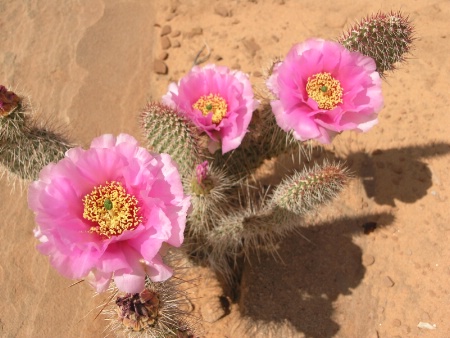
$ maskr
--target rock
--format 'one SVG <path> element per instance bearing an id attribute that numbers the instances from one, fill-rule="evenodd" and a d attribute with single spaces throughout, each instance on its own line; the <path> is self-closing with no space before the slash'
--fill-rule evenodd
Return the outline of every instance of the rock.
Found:
<path id="1" fill-rule="evenodd" d="M 217 5 L 214 9 L 214 13 L 220 16 L 225 17 L 231 17 L 232 15 L 231 11 L 229 9 L 222 5 Z"/>
<path id="2" fill-rule="evenodd" d="M 191 38 L 195 36 L 202 35 L 203 33 L 203 29 L 200 27 L 196 27 L 194 28 L 189 32 L 184 34 L 187 38 Z"/>
<path id="3" fill-rule="evenodd" d="M 169 49 L 171 47 L 171 43 L 169 37 L 165 36 L 164 36 L 162 37 L 161 38 L 161 45 L 162 49 Z"/>
<path id="4" fill-rule="evenodd" d="M 431 330 L 435 330 L 436 328 L 436 324 L 432 324 L 425 322 L 419 322 L 417 326 L 418 328 Z"/>
<path id="5" fill-rule="evenodd" d="M 171 21 L 176 15 L 176 13 L 170 13 L 166 16 L 165 20 L 167 21 Z"/>
<path id="6" fill-rule="evenodd" d="M 160 36 L 164 36 L 170 34 L 172 30 L 170 25 L 166 25 L 162 27 L 161 31 Z"/>
<path id="7" fill-rule="evenodd" d="M 164 75 L 168 73 L 168 68 L 166 64 L 161 60 L 154 60 L 154 62 L 153 69 L 156 74 L 160 74 Z"/>
<path id="8" fill-rule="evenodd" d="M 243 44 L 246 49 L 250 54 L 253 57 L 257 54 L 255 53 L 261 49 L 261 48 L 256 42 L 253 37 L 252 39 L 245 39 L 243 40 Z"/>
<path id="9" fill-rule="evenodd" d="M 167 59 L 169 55 L 167 51 L 163 51 L 159 54 L 158 59 L 161 60 L 165 60 Z"/>
<path id="10" fill-rule="evenodd" d="M 178 30 L 176 30 L 172 32 L 171 37 L 177 37 L 181 35 L 181 32 Z"/>
<path id="11" fill-rule="evenodd" d="M 223 57 L 219 55 L 217 55 L 214 57 L 215 61 L 219 61 L 223 60 Z"/>
<path id="12" fill-rule="evenodd" d="M 363 254 L 362 261 L 363 265 L 367 267 L 368 266 L 370 266 L 374 264 L 375 260 L 374 256 L 366 254 L 364 256 Z"/>
<path id="13" fill-rule="evenodd" d="M 392 323 L 394 327 L 400 327 L 401 325 L 401 321 L 398 319 L 394 319 Z"/>
<path id="14" fill-rule="evenodd" d="M 389 276 L 385 276 L 387 277 L 384 277 L 382 282 L 385 287 L 392 287 L 396 284 L 395 283 Z"/>
<path id="15" fill-rule="evenodd" d="M 401 174 L 403 173 L 403 169 L 401 165 L 396 163 L 395 162 L 392 166 L 392 171 L 397 174 Z"/>
<path id="16" fill-rule="evenodd" d="M 373 155 L 380 155 L 384 152 L 380 149 L 377 149 L 373 151 L 372 154 Z"/>

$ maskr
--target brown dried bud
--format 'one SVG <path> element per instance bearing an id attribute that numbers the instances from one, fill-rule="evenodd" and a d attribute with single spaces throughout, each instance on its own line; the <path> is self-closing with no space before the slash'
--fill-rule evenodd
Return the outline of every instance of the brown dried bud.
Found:
<path id="1" fill-rule="evenodd" d="M 20 98 L 14 92 L 10 91 L 9 91 L 2 85 L 0 85 L 0 116 L 6 116 L 13 112 L 19 105 L 20 103 Z"/>

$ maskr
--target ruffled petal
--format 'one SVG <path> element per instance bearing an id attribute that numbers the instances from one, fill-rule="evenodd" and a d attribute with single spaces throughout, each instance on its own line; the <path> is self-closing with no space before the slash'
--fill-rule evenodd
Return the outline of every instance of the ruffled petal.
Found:
<path id="1" fill-rule="evenodd" d="M 190 205 L 189 198 L 184 195 L 181 178 L 176 165 L 168 155 L 151 154 L 143 148 L 139 147 L 136 140 L 127 134 L 122 134 L 116 137 L 109 135 L 103 135 L 92 142 L 90 150 L 75 148 L 67 151 L 66 157 L 57 163 L 46 166 L 41 172 L 38 180 L 30 184 L 28 195 L 29 208 L 34 212 L 37 225 L 34 233 L 40 242 L 38 249 L 41 253 L 49 257 L 51 265 L 67 278 L 86 278 L 100 292 L 107 289 L 112 276 L 120 290 L 133 293 L 142 291 L 147 271 L 159 281 L 171 275 L 170 269 L 162 263 L 159 254 L 163 243 L 178 246 L 182 243 L 188 209 Z M 140 223 L 108 238 L 105 234 L 92 231 L 98 224 L 85 218 L 85 206 L 84 197 L 100 186 L 105 186 L 114 180 L 123 187 L 126 194 L 137 200 L 136 210 Z M 106 208 L 101 200 L 97 208 Z"/>
<path id="2" fill-rule="evenodd" d="M 276 95 L 276 99 L 271 101 L 271 106 L 279 127 L 286 131 L 292 131 L 295 138 L 302 141 L 314 139 L 322 143 L 329 143 L 337 133 L 347 130 L 367 131 L 377 123 L 377 115 L 383 105 L 380 76 L 376 71 L 376 66 L 374 60 L 357 52 L 350 52 L 338 43 L 319 39 L 310 39 L 292 47 L 284 60 L 277 65 L 266 83 L 270 91 Z M 329 73 L 340 85 L 343 90 L 342 102 L 328 111 L 321 109 L 316 101 L 308 96 L 306 89 L 309 79 L 313 76 L 321 73 Z"/>

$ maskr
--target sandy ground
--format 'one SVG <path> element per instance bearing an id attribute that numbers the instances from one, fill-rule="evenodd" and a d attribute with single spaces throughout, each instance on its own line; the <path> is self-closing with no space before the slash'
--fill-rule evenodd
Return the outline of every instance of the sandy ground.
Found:
<path id="1" fill-rule="evenodd" d="M 256 89 L 263 87 L 263 70 L 274 57 L 285 55 L 292 45 L 309 37 L 334 38 L 357 19 L 379 10 L 401 10 L 409 14 L 416 26 L 417 38 L 411 59 L 383 83 L 385 107 L 380 116 L 380 123 L 367 134 L 346 133 L 338 138 L 321 156 L 345 159 L 355 173 L 355 178 L 337 201 L 310 219 L 312 226 L 280 243 L 281 261 L 269 256 L 254 257 L 245 268 L 239 301 L 223 310 L 219 300 L 223 293 L 212 273 L 204 268 L 193 268 L 193 274 L 200 276 L 199 286 L 192 290 L 196 315 L 202 318 L 204 337 L 342 337 L 347 338 L 450 337 L 450 219 L 449 215 L 450 121 L 448 92 L 450 68 L 450 2 L 433 0 L 369 1 L 336 0 L 319 2 L 307 0 L 198 1 L 81 0 L 77 1 L 33 0 L 26 1 L 0 0 L 0 82 L 30 95 L 35 107 L 45 118 L 56 119 L 68 127 L 73 141 L 85 146 L 98 134 L 126 132 L 140 137 L 137 115 L 148 100 L 159 100 L 171 81 L 177 80 L 190 69 L 196 55 L 206 43 L 212 51 L 209 61 L 248 72 Z M 25 193 L 11 192 L 4 178 L 0 183 L 2 205 L 0 225 L 0 298 L 3 302 L 0 313 L 0 337 L 103 337 L 104 321 L 95 317 L 101 297 L 94 297 L 88 285 L 69 286 L 72 282 L 58 275 L 35 249 L 33 217 L 27 206 Z M 264 173 L 267 183 L 276 183 L 288 163 L 286 159 L 266 164 Z M 156 74 L 155 61 L 166 58 L 167 74 Z M 364 235 L 362 224 L 377 221 L 377 230 Z M 419 321 L 435 325 L 435 330 L 417 328 Z M 165 25 L 172 31 L 160 39 Z"/>

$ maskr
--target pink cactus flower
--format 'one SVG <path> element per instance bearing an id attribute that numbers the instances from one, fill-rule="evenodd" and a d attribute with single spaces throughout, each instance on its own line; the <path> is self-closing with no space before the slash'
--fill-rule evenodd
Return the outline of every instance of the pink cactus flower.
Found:
<path id="1" fill-rule="evenodd" d="M 74 279 L 87 279 L 100 292 L 105 291 L 112 279 L 121 291 L 132 293 L 141 292 L 144 288 L 145 276 L 149 276 L 153 281 L 163 281 L 171 276 L 172 270 L 164 264 L 161 254 L 163 244 L 178 247 L 182 244 L 187 212 L 190 205 L 189 197 L 184 195 L 180 177 L 175 164 L 167 154 L 153 154 L 142 148 L 132 136 L 124 134 L 115 137 L 111 135 L 103 135 L 93 140 L 90 149 L 72 148 L 66 152 L 65 158 L 56 163 L 52 163 L 43 168 L 38 179 L 30 185 L 28 195 L 29 208 L 34 212 L 37 225 L 35 235 L 39 240 L 38 250 L 43 254 L 49 256 L 51 264 L 63 276 Z"/>
<path id="2" fill-rule="evenodd" d="M 208 65 L 202 68 L 196 66 L 184 77 L 180 80 L 178 84 L 172 83 L 169 87 L 168 93 L 163 96 L 163 103 L 174 109 L 180 110 L 186 114 L 198 128 L 207 134 L 210 138 L 209 150 L 213 152 L 221 146 L 223 154 L 237 148 L 241 143 L 246 133 L 254 111 L 258 107 L 259 103 L 254 97 L 253 91 L 247 75 L 239 71 L 232 71 L 225 66 Z"/>
<path id="3" fill-rule="evenodd" d="M 379 75 L 376 71 L 376 65 L 374 60 L 357 52 L 350 52 L 338 43 L 319 39 L 311 39 L 293 46 L 284 60 L 276 65 L 266 83 L 268 87 L 277 98 L 270 103 L 278 124 L 285 131 L 292 131 L 295 138 L 302 141 L 311 139 L 315 139 L 322 143 L 330 143 L 336 134 L 346 130 L 367 131 L 378 122 L 377 116 L 383 105 L 383 99 L 381 93 L 381 80 Z"/>

